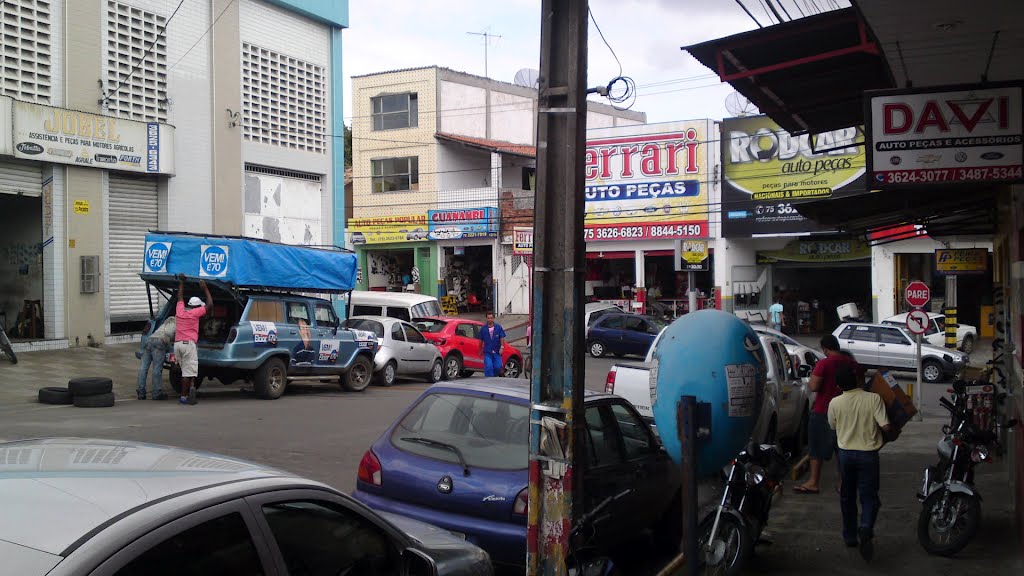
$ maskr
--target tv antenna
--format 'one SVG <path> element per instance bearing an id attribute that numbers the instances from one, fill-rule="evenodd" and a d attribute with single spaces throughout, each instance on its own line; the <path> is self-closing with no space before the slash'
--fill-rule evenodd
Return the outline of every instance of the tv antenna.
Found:
<path id="1" fill-rule="evenodd" d="M 488 72 L 488 49 L 489 43 L 492 38 L 500 39 L 501 35 L 491 34 L 489 28 L 481 32 L 466 32 L 467 34 L 472 35 L 481 36 L 483 40 L 485 56 L 485 77 L 489 77 Z"/>
<path id="2" fill-rule="evenodd" d="M 533 89 L 538 89 L 539 85 L 539 70 L 529 68 L 519 69 L 515 75 L 513 83 L 516 85 Z"/>
<path id="3" fill-rule="evenodd" d="M 744 96 L 737 92 L 732 92 L 725 98 L 725 104 L 727 111 L 735 117 L 740 117 L 758 114 L 758 109 Z"/>

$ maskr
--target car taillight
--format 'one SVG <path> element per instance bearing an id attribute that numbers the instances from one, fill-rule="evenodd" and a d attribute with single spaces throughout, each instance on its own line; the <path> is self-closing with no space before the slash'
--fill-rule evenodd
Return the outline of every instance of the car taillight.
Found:
<path id="1" fill-rule="evenodd" d="M 231 328 L 227 339 L 227 343 L 233 343 L 235 340 L 237 336 L 237 331 L 235 328 Z"/>
<path id="2" fill-rule="evenodd" d="M 614 394 L 615 386 L 616 375 L 616 371 L 613 369 L 607 373 L 606 379 L 605 392 L 609 394 Z"/>
<path id="3" fill-rule="evenodd" d="M 528 510 L 528 488 L 523 488 L 517 495 L 514 503 L 513 514 L 525 516 Z"/>
<path id="4" fill-rule="evenodd" d="M 358 479 L 363 482 L 377 486 L 382 486 L 382 468 L 378 458 L 371 450 L 368 450 L 361 459 L 358 469 Z"/>

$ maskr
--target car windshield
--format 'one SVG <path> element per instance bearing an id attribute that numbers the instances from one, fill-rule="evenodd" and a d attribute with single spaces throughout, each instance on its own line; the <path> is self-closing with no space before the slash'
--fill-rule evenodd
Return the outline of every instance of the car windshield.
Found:
<path id="1" fill-rule="evenodd" d="M 528 459 L 529 408 L 525 406 L 495 399 L 448 393 L 435 393 L 426 396 L 401 420 L 391 436 L 391 443 L 401 450 L 412 454 L 459 464 L 459 455 L 455 450 L 438 448 L 438 442 L 458 448 L 468 466 L 501 470 L 519 470 L 527 468 Z"/>
<path id="2" fill-rule="evenodd" d="M 411 310 L 413 318 L 418 317 L 441 316 L 443 315 L 439 302 L 436 300 L 431 300 L 412 306 Z"/>
<path id="3" fill-rule="evenodd" d="M 355 319 L 349 319 L 344 322 L 344 326 L 347 328 L 367 331 L 375 334 L 379 338 L 383 338 L 384 334 L 384 329 L 383 324 L 377 321 L 365 319 L 353 318 Z"/>
<path id="4" fill-rule="evenodd" d="M 440 320 L 425 318 L 417 318 L 412 322 L 422 333 L 440 333 L 448 323 Z"/>

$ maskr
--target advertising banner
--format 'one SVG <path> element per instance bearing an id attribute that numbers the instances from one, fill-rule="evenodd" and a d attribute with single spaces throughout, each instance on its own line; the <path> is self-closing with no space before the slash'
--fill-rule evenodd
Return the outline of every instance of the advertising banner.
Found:
<path id="1" fill-rule="evenodd" d="M 594 241 L 699 238 L 708 236 L 708 202 L 710 121 L 700 120 L 631 127 L 626 135 L 623 128 L 589 130 L 585 161 L 586 184 L 585 193 L 585 241 Z"/>
<path id="2" fill-rule="evenodd" d="M 852 127 L 814 135 L 791 135 L 766 116 L 753 116 L 722 120 L 722 165 L 724 180 L 722 190 L 722 232 L 724 237 L 748 237 L 755 234 L 790 234 L 822 231 L 817 224 L 799 214 L 793 205 L 800 202 L 841 197 L 865 192 L 865 161 L 864 148 L 854 144 L 860 141 L 860 129 Z"/>
<path id="3" fill-rule="evenodd" d="M 976 249 L 936 249 L 935 254 L 936 269 L 937 273 L 947 275 L 980 274 L 987 272 L 988 268 L 988 250 L 984 248 Z"/>
<path id="4" fill-rule="evenodd" d="M 777 250 L 757 252 L 757 264 L 769 264 L 782 261 L 791 262 L 819 263 L 842 262 L 869 259 L 871 255 L 871 247 L 864 241 L 858 238 L 834 238 L 830 239 L 809 239 L 793 240 L 781 249 Z"/>
<path id="5" fill-rule="evenodd" d="M 1022 122 L 1022 86 L 976 85 L 901 91 L 869 92 L 866 97 L 866 115 L 868 127 L 869 165 L 872 185 L 880 188 L 951 183 L 1005 182 L 1024 180 L 1024 126 Z"/>
<path id="6" fill-rule="evenodd" d="M 676 271 L 709 271 L 709 262 L 708 257 L 709 253 L 707 240 L 677 240 L 675 244 L 676 252 Z"/>
<path id="7" fill-rule="evenodd" d="M 32 160 L 131 172 L 169 174 L 174 173 L 173 146 L 174 127 L 165 124 L 140 122 L 13 100 L 14 157 Z"/>
<path id="8" fill-rule="evenodd" d="M 498 221 L 497 209 L 493 207 L 481 207 L 479 208 L 436 210 L 428 210 L 429 232 L 429 238 L 433 240 L 447 240 L 475 238 L 497 237 Z"/>
<path id="9" fill-rule="evenodd" d="M 530 227 L 515 227 L 513 231 L 513 254 L 520 255 L 533 255 L 533 229 Z"/>
<path id="10" fill-rule="evenodd" d="M 355 245 L 428 241 L 429 235 L 427 215 L 421 214 L 419 215 L 401 215 L 385 217 L 365 218 L 355 218 L 348 221 L 348 227 L 351 243 Z"/>

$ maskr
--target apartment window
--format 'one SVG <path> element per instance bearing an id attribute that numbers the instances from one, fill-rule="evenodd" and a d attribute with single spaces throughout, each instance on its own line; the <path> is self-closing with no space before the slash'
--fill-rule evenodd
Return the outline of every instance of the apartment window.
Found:
<path id="1" fill-rule="evenodd" d="M 243 136 L 247 141 L 278 146 L 320 154 L 326 153 L 327 86 L 324 67 L 243 41 L 242 48 L 243 72 Z"/>
<path id="2" fill-rule="evenodd" d="M 46 0 L 7 0 L 0 3 L 0 21 L 3 29 L 0 44 L 0 94 L 33 102 L 50 103 L 52 82 L 50 2 Z"/>
<path id="3" fill-rule="evenodd" d="M 107 110 L 116 116 L 141 121 L 167 121 L 167 46 L 165 28 L 167 21 L 164 16 L 114 1 L 107 1 L 107 34 L 106 89 L 108 93 L 105 102 Z"/>
<path id="4" fill-rule="evenodd" d="M 379 96 L 371 99 L 373 110 L 373 131 L 407 128 L 418 126 L 418 99 L 415 93 L 398 94 Z"/>
<path id="5" fill-rule="evenodd" d="M 373 192 L 384 192 L 418 190 L 418 157 L 402 157 L 376 160 L 372 160 L 372 178 Z"/>

